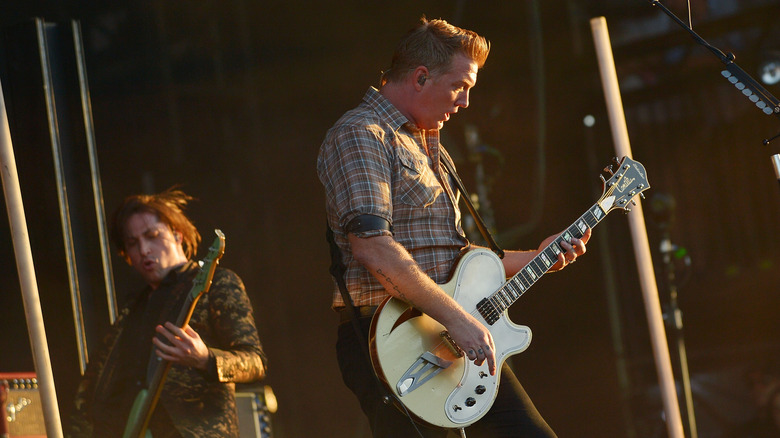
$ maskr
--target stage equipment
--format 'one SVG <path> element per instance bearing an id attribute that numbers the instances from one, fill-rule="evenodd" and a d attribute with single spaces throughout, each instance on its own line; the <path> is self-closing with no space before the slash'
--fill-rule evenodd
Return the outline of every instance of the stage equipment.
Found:
<path id="1" fill-rule="evenodd" d="M 721 71 L 721 75 L 731 83 L 760 110 L 765 114 L 780 117 L 780 101 L 734 62 L 736 56 L 732 53 L 725 53 L 711 45 L 702 38 L 658 0 L 648 0 L 652 6 L 657 6 L 668 16 L 690 34 L 695 41 L 706 48 L 723 62 L 726 66 L 725 70 Z M 770 81 L 775 80 L 775 84 L 780 78 L 780 58 L 773 64 L 764 64 L 765 68 L 761 71 L 763 80 L 765 76 Z M 772 164 L 777 175 L 780 176 L 780 154 L 776 154 L 771 157 Z M 763 145 L 768 145 L 772 141 L 780 136 L 779 134 L 762 141 Z"/>
<path id="2" fill-rule="evenodd" d="M 14 245 L 15 256 L 23 297 L 29 335 L 32 344 L 37 374 L 41 376 L 42 387 L 43 409 L 48 419 L 45 423 L 48 436 L 55 438 L 63 435 L 57 403 L 53 375 L 43 320 L 30 243 L 15 158 L 13 150 L 5 102 L 0 85 L 0 165 L 3 187 L 9 218 L 9 222 Z"/>
<path id="3" fill-rule="evenodd" d="M 272 425 L 272 417 L 277 409 L 277 401 L 274 393 L 271 387 L 267 385 L 258 385 L 236 384 L 236 399 L 238 414 L 240 438 L 273 438 Z"/>
<path id="4" fill-rule="evenodd" d="M 0 400 L 6 400 L 0 404 L 2 417 L 0 423 L 0 438 L 31 438 L 46 437 L 46 430 L 38 384 L 35 373 L 28 372 L 24 373 L 0 373 L 0 390 L 5 394 Z"/>
<path id="5" fill-rule="evenodd" d="M 628 216 L 630 226 L 636 261 L 653 350 L 653 354 L 663 401 L 667 430 L 669 438 L 680 438 L 684 436 L 669 352 L 663 321 L 658 290 L 641 202 L 637 202 L 634 214 Z M 596 17 L 590 21 L 595 44 L 613 138 L 617 155 L 631 157 L 631 150 L 623 107 L 605 17 Z"/>

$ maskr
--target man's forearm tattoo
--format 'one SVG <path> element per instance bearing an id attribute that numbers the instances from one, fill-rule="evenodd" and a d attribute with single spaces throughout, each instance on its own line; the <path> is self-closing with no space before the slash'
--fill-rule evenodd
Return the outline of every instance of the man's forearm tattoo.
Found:
<path id="1" fill-rule="evenodd" d="M 392 290 L 396 292 L 400 298 L 401 298 L 405 301 L 409 302 L 412 304 L 405 295 L 393 281 L 392 279 L 383 272 L 381 268 L 378 268 L 376 272 L 380 276 L 390 285 Z"/>

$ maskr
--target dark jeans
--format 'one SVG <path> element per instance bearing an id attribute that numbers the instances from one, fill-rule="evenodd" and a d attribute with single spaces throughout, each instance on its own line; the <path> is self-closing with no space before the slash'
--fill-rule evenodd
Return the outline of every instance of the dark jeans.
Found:
<path id="1" fill-rule="evenodd" d="M 372 368 L 359 344 L 352 322 L 347 321 L 338 326 L 337 354 L 343 379 L 346 385 L 357 397 L 364 413 L 368 418 L 374 438 L 443 438 L 447 436 L 447 430 L 414 423 L 400 410 L 393 405 L 383 403 L 382 396 L 384 389 L 376 378 Z M 500 370 L 501 374 L 497 397 L 489 412 L 481 419 L 466 429 L 467 438 L 493 437 L 542 438 L 554 438 L 556 435 L 541 416 L 518 380 L 508 365 L 504 364 Z M 360 317 L 360 323 L 364 339 L 368 339 L 371 317 Z"/>

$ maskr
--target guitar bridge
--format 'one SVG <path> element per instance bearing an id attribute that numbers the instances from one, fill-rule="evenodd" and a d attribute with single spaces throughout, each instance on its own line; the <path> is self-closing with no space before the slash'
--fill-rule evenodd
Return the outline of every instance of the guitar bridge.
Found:
<path id="1" fill-rule="evenodd" d="M 453 363 L 426 351 L 412 365 L 401 377 L 397 383 L 396 388 L 399 395 L 403 396 L 413 391 L 418 388 L 444 369 L 448 368 Z"/>
<path id="2" fill-rule="evenodd" d="M 443 341 L 446 346 L 454 356 L 458 358 L 463 357 L 464 353 L 462 349 L 457 345 L 447 331 L 440 331 L 439 335 Z"/>

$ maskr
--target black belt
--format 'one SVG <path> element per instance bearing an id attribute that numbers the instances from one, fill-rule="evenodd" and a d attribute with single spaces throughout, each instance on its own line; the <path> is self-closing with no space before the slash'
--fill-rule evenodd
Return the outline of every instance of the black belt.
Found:
<path id="1" fill-rule="evenodd" d="M 374 315 L 378 306 L 359 306 L 355 308 L 359 317 L 370 317 Z M 353 314 L 349 308 L 344 307 L 338 310 L 340 319 L 340 323 L 347 322 L 352 318 Z"/>

